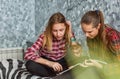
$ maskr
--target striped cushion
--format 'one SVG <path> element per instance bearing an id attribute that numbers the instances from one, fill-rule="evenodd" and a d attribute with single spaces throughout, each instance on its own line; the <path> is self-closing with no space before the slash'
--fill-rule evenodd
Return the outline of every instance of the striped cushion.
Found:
<path id="1" fill-rule="evenodd" d="M 25 67 L 24 63 L 25 62 L 20 60 L 14 59 L 4 59 L 6 60 L 2 60 L 0 63 L 0 79 L 52 79 L 50 78 L 42 77 L 33 75 L 28 72 Z"/>

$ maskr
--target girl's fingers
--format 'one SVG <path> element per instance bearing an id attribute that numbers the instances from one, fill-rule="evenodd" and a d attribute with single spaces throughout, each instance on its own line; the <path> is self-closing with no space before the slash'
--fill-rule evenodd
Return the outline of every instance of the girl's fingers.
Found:
<path id="1" fill-rule="evenodd" d="M 58 72 L 63 70 L 62 66 L 58 63 L 56 63 L 53 65 L 53 69 Z"/>

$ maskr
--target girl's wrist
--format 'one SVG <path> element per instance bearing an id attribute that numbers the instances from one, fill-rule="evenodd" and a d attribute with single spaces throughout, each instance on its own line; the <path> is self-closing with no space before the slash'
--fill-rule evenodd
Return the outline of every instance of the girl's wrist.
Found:
<path id="1" fill-rule="evenodd" d="M 75 37 L 71 37 L 70 41 L 71 39 L 71 42 L 75 42 L 76 41 Z"/>
<path id="2" fill-rule="evenodd" d="M 51 67 L 53 66 L 53 62 L 52 61 L 48 61 L 47 64 L 50 68 Z"/>

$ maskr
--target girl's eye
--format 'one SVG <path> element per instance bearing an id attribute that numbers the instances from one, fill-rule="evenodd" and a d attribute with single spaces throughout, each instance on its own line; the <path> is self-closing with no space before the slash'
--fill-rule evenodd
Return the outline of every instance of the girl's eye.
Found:
<path id="1" fill-rule="evenodd" d="M 53 30 L 53 32 L 57 32 L 57 30 Z"/>
<path id="2" fill-rule="evenodd" d="M 91 31 L 87 33 L 92 33 L 92 31 Z"/>
<path id="3" fill-rule="evenodd" d="M 63 31 L 63 29 L 60 29 L 60 31 Z"/>

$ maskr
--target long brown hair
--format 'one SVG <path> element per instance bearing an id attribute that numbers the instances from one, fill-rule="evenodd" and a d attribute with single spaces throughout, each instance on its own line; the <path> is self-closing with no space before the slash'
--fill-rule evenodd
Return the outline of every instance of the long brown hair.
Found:
<path id="1" fill-rule="evenodd" d="M 66 20 L 63 14 L 59 12 L 56 13 L 54 13 L 49 19 L 46 29 L 44 33 L 44 37 L 43 41 L 44 39 L 43 44 L 43 48 L 46 46 L 48 50 L 51 50 L 52 48 L 52 39 L 53 41 L 52 29 L 53 25 L 57 23 L 64 23 L 66 27 L 65 35 L 64 36 L 66 41 L 66 45 L 67 43 L 69 46 L 70 42 L 70 40 L 69 29 L 70 31 L 69 26 L 66 22 Z"/>
<path id="2" fill-rule="evenodd" d="M 115 55 L 112 55 L 116 52 L 113 48 L 113 46 L 109 38 L 108 34 L 110 34 L 110 30 L 109 32 L 106 32 L 106 27 L 108 27 L 108 25 L 104 24 L 104 18 L 103 14 L 100 10 L 96 10 L 94 11 L 89 11 L 85 13 L 81 20 L 81 24 L 84 24 L 82 23 L 89 25 L 90 24 L 94 25 L 92 26 L 96 28 L 98 27 L 98 24 L 100 24 L 100 26 L 98 34 L 95 38 L 91 39 L 87 38 L 87 42 L 88 46 L 90 49 L 91 56 L 92 55 L 93 56 L 97 56 L 98 57 L 107 59 L 111 60 L 112 58 L 112 61 L 116 60 Z M 94 52 L 96 52 L 98 53 L 94 53 Z M 92 54 L 93 53 L 95 54 L 93 55 Z"/>

